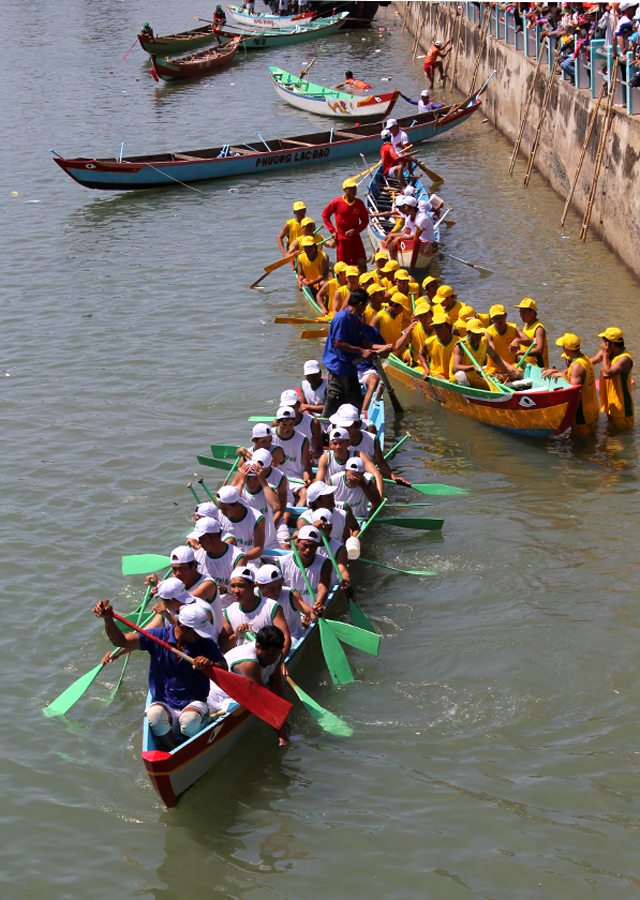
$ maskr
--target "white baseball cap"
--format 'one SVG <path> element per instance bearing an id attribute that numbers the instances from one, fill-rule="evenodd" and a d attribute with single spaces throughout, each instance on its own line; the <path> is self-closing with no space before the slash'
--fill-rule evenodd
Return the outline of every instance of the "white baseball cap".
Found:
<path id="1" fill-rule="evenodd" d="M 265 423 L 258 423 L 254 425 L 252 432 L 252 438 L 261 438 L 273 435 L 273 430 L 269 424 Z"/>
<path id="2" fill-rule="evenodd" d="M 330 417 L 330 421 L 334 427 L 347 429 L 357 422 L 358 420 L 351 417 L 346 417 L 338 413 L 336 413 Z"/>
<path id="3" fill-rule="evenodd" d="M 391 132 L 386 128 L 384 129 L 383 129 L 381 133 L 381 137 L 383 140 L 387 140 L 392 137 Z"/>
<path id="4" fill-rule="evenodd" d="M 430 92 L 429 89 L 425 89 L 421 91 L 421 96 L 425 96 L 429 97 L 430 96 Z"/>
<path id="5" fill-rule="evenodd" d="M 256 577 L 256 582 L 261 585 L 267 585 L 283 578 L 283 574 L 277 566 L 271 565 L 263 565 L 258 571 Z"/>
<path id="6" fill-rule="evenodd" d="M 187 604 L 195 602 L 194 596 L 187 592 L 182 581 L 175 577 L 169 577 L 163 581 L 158 585 L 157 596 L 161 599 L 165 600 L 169 599 L 173 599 L 183 604 Z"/>
<path id="7" fill-rule="evenodd" d="M 251 462 L 256 462 L 261 464 L 265 468 L 271 467 L 272 461 L 272 454 L 267 450 L 263 448 L 253 451 L 251 458 Z"/>
<path id="8" fill-rule="evenodd" d="M 230 485 L 226 485 L 221 487 L 216 494 L 216 498 L 220 503 L 233 504 L 240 501 L 240 494 L 238 488 Z"/>
<path id="9" fill-rule="evenodd" d="M 195 603 L 187 605 L 183 605 L 178 612 L 178 620 L 180 624 L 193 629 L 199 635 L 204 638 L 215 639 L 215 631 L 207 615 L 206 609 L 202 606 Z"/>
<path id="10" fill-rule="evenodd" d="M 317 360 L 309 360 L 304 363 L 303 370 L 304 374 L 312 374 L 321 372 L 321 366 Z"/>
<path id="11" fill-rule="evenodd" d="M 195 554 L 191 546 L 181 545 L 171 550 L 170 559 L 171 564 L 175 564 L 190 563 L 195 561 Z"/>
<path id="12" fill-rule="evenodd" d="M 397 120 L 394 118 L 389 118 L 386 122 L 386 128 L 389 129 L 393 126 L 398 124 Z"/>
<path id="13" fill-rule="evenodd" d="M 203 534 L 212 534 L 221 532 L 221 525 L 219 521 L 210 517 L 204 517 L 197 520 L 193 531 L 187 535 L 188 538 L 198 540 Z"/>
<path id="14" fill-rule="evenodd" d="M 321 543 L 321 539 L 320 535 L 318 531 L 315 527 L 308 525 L 304 525 L 300 530 L 298 534 L 298 540 L 308 540 L 313 541 L 319 544 Z"/>
<path id="15" fill-rule="evenodd" d="M 280 398 L 280 402 L 281 406 L 293 406 L 301 400 L 296 390 L 286 390 L 282 392 Z"/>
<path id="16" fill-rule="evenodd" d="M 411 196 L 406 196 L 405 199 L 405 205 L 407 205 L 411 207 L 417 207 L 418 203 L 417 199 L 415 197 Z"/>
<path id="17" fill-rule="evenodd" d="M 314 503 L 320 496 L 332 494 L 336 491 L 336 487 L 321 481 L 316 481 L 311 484 L 307 490 L 307 503 Z"/>
<path id="18" fill-rule="evenodd" d="M 418 206 L 419 210 L 426 212 L 430 212 L 433 208 L 431 203 L 427 200 L 418 200 Z"/>
<path id="19" fill-rule="evenodd" d="M 329 434 L 329 440 L 349 440 L 349 435 L 348 431 L 344 428 L 340 427 L 334 427 Z"/>
<path id="20" fill-rule="evenodd" d="M 255 583 L 256 578 L 254 570 L 247 566 L 238 566 L 231 572 L 230 580 L 237 578 L 245 579 Z"/>
<path id="21" fill-rule="evenodd" d="M 396 208 L 399 208 L 405 205 L 406 205 L 407 197 L 403 194 L 399 194 L 396 198 L 394 202 Z"/>
<path id="22" fill-rule="evenodd" d="M 286 419 L 295 418 L 295 411 L 289 406 L 282 406 L 277 410 L 276 417 L 278 420 L 282 419 Z"/>
<path id="23" fill-rule="evenodd" d="M 342 404 L 337 411 L 338 415 L 343 418 L 348 419 L 353 417 L 356 420 L 360 418 L 360 413 L 356 406 L 352 404 Z"/>
<path id="24" fill-rule="evenodd" d="M 345 469 L 347 470 L 360 472 L 360 473 L 364 472 L 364 461 L 359 457 L 352 457 L 346 462 Z"/>
<path id="25" fill-rule="evenodd" d="M 411 185 L 407 185 L 404 190 L 403 195 L 406 197 L 411 197 L 415 196 L 416 190 L 416 188 Z"/>
<path id="26" fill-rule="evenodd" d="M 219 510 L 215 503 L 208 501 L 198 504 L 194 513 L 201 517 L 206 517 L 217 518 Z"/>
<path id="27" fill-rule="evenodd" d="M 328 524 L 332 524 L 333 520 L 333 515 L 331 511 L 325 508 L 321 508 L 316 510 L 312 511 L 312 516 L 314 521 L 323 520 Z"/>

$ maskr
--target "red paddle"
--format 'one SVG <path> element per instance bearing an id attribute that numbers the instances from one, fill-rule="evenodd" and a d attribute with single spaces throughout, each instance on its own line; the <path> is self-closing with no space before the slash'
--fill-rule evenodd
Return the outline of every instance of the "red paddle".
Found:
<path id="1" fill-rule="evenodd" d="M 201 670 L 225 692 L 233 699 L 252 713 L 266 722 L 277 730 L 281 728 L 292 708 L 292 704 L 263 687 L 243 677 L 214 667 L 208 666 Z M 193 664 L 193 658 L 136 625 L 113 611 L 111 611 L 112 616 L 135 631 Z"/>

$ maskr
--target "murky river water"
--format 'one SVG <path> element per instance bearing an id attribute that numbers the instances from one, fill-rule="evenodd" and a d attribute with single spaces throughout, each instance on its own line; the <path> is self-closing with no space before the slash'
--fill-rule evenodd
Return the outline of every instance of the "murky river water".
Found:
<path id="1" fill-rule="evenodd" d="M 2 894 L 5 898 L 225 897 L 252 900 L 320 898 L 626 898 L 638 890 L 640 719 L 638 712 L 638 441 L 635 433 L 610 436 L 603 425 L 592 443 L 522 441 L 442 411 L 401 389 L 407 413 L 389 432 L 412 432 L 397 466 L 415 482 L 429 476 L 469 488 L 470 495 L 437 504 L 446 521 L 441 537 L 377 527 L 366 555 L 393 565 L 434 568 L 434 580 L 402 578 L 358 565 L 356 575 L 363 604 L 386 637 L 378 660 L 351 653 L 357 683 L 334 689 L 318 655 L 303 663 L 297 680 L 321 702 L 354 724 L 351 740 L 329 738 L 297 710 L 294 742 L 283 752 L 262 726 L 170 813 L 161 808 L 140 761 L 140 723 L 146 685 L 144 658 L 135 659 L 115 700 L 106 706 L 118 671 L 108 670 L 64 721 L 43 719 L 40 709 L 101 657 L 107 643 L 89 607 L 107 595 L 126 610 L 141 593 L 141 580 L 119 575 L 122 553 L 167 551 L 184 534 L 193 504 L 185 486 L 208 443 L 248 440 L 247 416 L 270 409 L 282 389 L 296 383 L 302 362 L 322 348 L 298 339 L 298 328 L 271 325 L 274 314 L 307 313 L 286 270 L 269 277 L 262 295 L 245 288 L 278 253 L 274 237 L 299 196 L 316 216 L 361 162 L 133 195 L 94 193 L 77 186 L 53 165 L 49 153 L 108 155 L 174 150 L 322 129 L 324 121 L 279 104 L 265 75 L 268 62 L 294 71 L 315 54 L 314 80 L 335 84 L 347 66 L 375 85 L 384 77 L 414 97 L 422 85 L 421 61 L 411 64 L 411 40 L 391 9 L 378 13 L 378 29 L 252 57 L 215 77 L 174 87 L 154 85 L 140 49 L 121 59 L 145 19 L 160 33 L 191 27 L 191 15 L 210 16 L 211 4 L 117 2 L 31 7 L 3 0 L 2 354 L 1 358 L 3 625 L 0 674 Z M 640 343 L 638 282 L 592 237 L 583 247 L 575 215 L 558 231 L 562 203 L 536 175 L 528 192 L 506 174 L 511 147 L 480 117 L 424 148 L 427 163 L 447 177 L 441 192 L 456 210 L 444 249 L 494 270 L 489 280 L 450 260 L 442 262 L 445 279 L 479 309 L 533 295 L 552 337 L 576 329 L 591 352 L 603 327 L 620 324 L 633 352 Z"/>

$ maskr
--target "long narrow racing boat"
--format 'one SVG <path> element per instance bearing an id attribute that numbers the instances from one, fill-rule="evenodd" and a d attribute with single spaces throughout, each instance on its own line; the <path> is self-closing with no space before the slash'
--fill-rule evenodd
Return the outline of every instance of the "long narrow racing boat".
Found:
<path id="1" fill-rule="evenodd" d="M 54 157 L 55 163 L 79 184 L 92 189 L 115 190 L 147 189 L 252 174 L 264 175 L 282 169 L 348 158 L 363 153 L 379 153 L 381 145 L 380 124 L 356 125 L 350 123 L 348 132 L 335 129 L 288 138 L 278 138 L 265 141 L 262 148 L 240 142 L 207 149 L 108 159 Z M 431 139 L 465 122 L 482 104 L 474 94 L 461 106 L 450 107 L 398 120 L 414 144 Z"/>
<path id="2" fill-rule="evenodd" d="M 314 114 L 344 118 L 366 118 L 377 117 L 382 118 L 389 115 L 400 95 L 398 90 L 377 95 L 356 95 L 312 83 L 275 66 L 267 66 L 273 86 L 279 98 L 295 107 Z"/>
<path id="3" fill-rule="evenodd" d="M 540 369 L 536 365 L 526 364 L 518 389 L 507 389 L 505 393 L 476 389 L 429 376 L 425 381 L 422 372 L 412 368 L 393 355 L 387 359 L 386 368 L 389 375 L 433 401 L 450 410 L 489 425 L 524 436 L 536 438 L 562 434 L 569 428 L 580 402 L 582 387 L 558 383 L 554 379 L 542 377 Z"/>

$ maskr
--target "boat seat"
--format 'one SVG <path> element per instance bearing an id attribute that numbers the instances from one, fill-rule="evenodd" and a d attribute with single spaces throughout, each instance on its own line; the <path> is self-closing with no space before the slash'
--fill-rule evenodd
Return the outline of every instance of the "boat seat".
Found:
<path id="1" fill-rule="evenodd" d="M 281 144 L 290 144 L 294 146 L 313 147 L 317 145 L 301 141 L 297 141 L 288 139 L 280 139 Z"/>
<path id="2" fill-rule="evenodd" d="M 251 151 L 244 149 L 236 147 L 230 146 L 229 148 L 229 152 L 232 152 L 236 154 L 243 155 L 251 155 Z"/>
<path id="3" fill-rule="evenodd" d="M 185 154 L 179 153 L 173 153 L 172 155 L 176 160 L 195 161 L 200 160 L 202 157 L 197 157 Z"/>
<path id="4" fill-rule="evenodd" d="M 350 139 L 358 139 L 364 136 L 365 135 L 358 135 L 345 132 L 341 131 L 334 131 L 334 134 L 338 136 L 343 137 Z"/>

